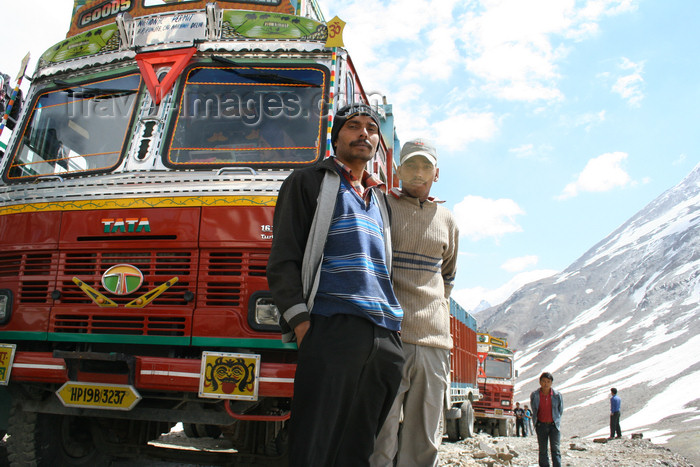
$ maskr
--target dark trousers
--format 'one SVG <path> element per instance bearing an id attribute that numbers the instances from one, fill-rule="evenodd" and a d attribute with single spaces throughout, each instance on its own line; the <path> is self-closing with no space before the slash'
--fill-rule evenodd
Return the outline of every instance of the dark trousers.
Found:
<path id="1" fill-rule="evenodd" d="M 610 415 L 610 437 L 612 438 L 616 436 L 621 437 L 621 429 L 619 421 L 620 421 L 620 412 L 615 412 Z"/>
<path id="2" fill-rule="evenodd" d="M 517 419 L 516 417 L 516 437 L 521 437 L 519 436 L 525 437 L 527 434 L 524 422 L 526 421 L 523 419 Z"/>
<path id="3" fill-rule="evenodd" d="M 375 439 L 391 407 L 401 381 L 404 359 L 399 334 L 380 327 L 365 319 L 349 315 L 338 315 L 327 317 L 312 314 L 311 325 L 299 350 L 289 428 L 290 456 L 289 467 L 342 467 L 369 466 L 369 458 L 373 451 Z"/>
<path id="4" fill-rule="evenodd" d="M 553 467 L 561 467 L 560 438 L 560 432 L 554 423 L 547 423 L 537 422 L 535 428 L 537 435 L 539 451 L 539 467 L 549 467 L 549 460 L 547 448 L 550 447 Z"/>

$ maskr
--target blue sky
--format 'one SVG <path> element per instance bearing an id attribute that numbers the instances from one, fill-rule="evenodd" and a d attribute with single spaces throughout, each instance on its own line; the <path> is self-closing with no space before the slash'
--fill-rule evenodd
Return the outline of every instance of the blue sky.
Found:
<path id="1" fill-rule="evenodd" d="M 561 271 L 657 196 L 683 179 L 700 160 L 700 68 L 698 61 L 700 2 L 689 0 L 374 0 L 319 0 L 327 20 L 337 15 L 346 22 L 344 40 L 367 91 L 383 93 L 393 107 L 399 138 L 428 137 L 437 142 L 441 175 L 433 190 L 456 215 L 460 226 L 460 255 L 454 297 L 469 310 L 484 299 L 495 305 L 526 282 Z M 0 71 L 15 77 L 21 58 L 31 49 L 31 71 L 43 51 L 66 36 L 73 0 L 37 0 L 17 3 L 12 20 L 6 21 Z"/>

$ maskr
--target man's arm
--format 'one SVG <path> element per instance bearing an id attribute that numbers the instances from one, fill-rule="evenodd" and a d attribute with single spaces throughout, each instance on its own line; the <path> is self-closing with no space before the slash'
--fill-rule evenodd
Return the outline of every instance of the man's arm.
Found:
<path id="1" fill-rule="evenodd" d="M 532 417 L 533 422 L 537 422 L 537 413 L 539 401 L 536 395 L 536 391 L 533 391 L 530 396 L 530 401 Z"/>
<path id="2" fill-rule="evenodd" d="M 558 392 L 557 394 L 559 402 L 558 407 L 558 413 L 560 419 L 563 414 L 564 407 L 563 398 L 561 392 Z"/>
<path id="3" fill-rule="evenodd" d="M 449 215 L 449 240 L 448 245 L 443 254 L 442 272 L 444 287 L 444 293 L 445 299 L 449 299 L 454 283 L 455 278 L 458 252 L 459 232 L 456 222 L 453 216 Z"/>
<path id="4" fill-rule="evenodd" d="M 283 324 L 288 323 L 289 327 L 294 330 L 299 344 L 300 340 L 295 328 L 303 323 L 307 325 L 299 329 L 302 338 L 308 328 L 309 314 L 303 292 L 301 273 L 304 254 L 309 231 L 315 209 L 316 200 L 307 177 L 301 177 L 299 172 L 293 172 L 284 182 L 279 193 L 273 221 L 273 240 L 267 268 L 267 279 L 274 300 L 283 318 Z"/>

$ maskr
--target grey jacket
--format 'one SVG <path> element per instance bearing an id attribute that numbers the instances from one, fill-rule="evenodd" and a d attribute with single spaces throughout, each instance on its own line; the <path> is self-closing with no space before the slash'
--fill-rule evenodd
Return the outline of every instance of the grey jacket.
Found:
<path id="1" fill-rule="evenodd" d="M 552 388 L 552 418 L 558 430 L 560 430 L 560 423 L 564 407 L 562 394 Z M 531 393 L 530 397 L 533 421 L 536 427 L 540 398 L 540 388 Z"/>
<path id="2" fill-rule="evenodd" d="M 323 252 L 333 216 L 341 181 L 334 161 L 329 158 L 312 167 L 296 170 L 285 181 L 280 191 L 274 217 L 274 237 L 267 269 L 268 284 L 281 315 L 282 341 L 287 342 L 295 341 L 294 327 L 300 323 L 309 320 L 319 282 Z M 381 213 L 384 226 L 384 235 L 387 269 L 391 271 L 392 252 L 389 214 L 384 194 L 373 186 L 373 194 Z"/>

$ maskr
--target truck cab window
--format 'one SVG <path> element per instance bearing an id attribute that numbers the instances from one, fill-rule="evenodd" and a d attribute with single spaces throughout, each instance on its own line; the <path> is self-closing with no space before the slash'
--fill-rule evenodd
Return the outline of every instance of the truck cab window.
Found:
<path id="1" fill-rule="evenodd" d="M 115 167 L 120 160 L 140 83 L 140 75 L 134 74 L 41 93 L 33 103 L 31 118 L 22 134 L 21 143 L 15 153 L 6 178 L 12 180 L 32 179 L 40 176 L 74 174 L 107 170 Z"/>
<path id="2" fill-rule="evenodd" d="M 189 71 L 179 98 L 179 109 L 164 163 L 177 167 L 203 167 L 236 165 L 257 166 L 276 164 L 296 164 L 313 162 L 319 157 L 322 138 L 325 134 L 320 111 L 326 85 L 325 73 L 318 68 L 198 67 Z"/>
<path id="3" fill-rule="evenodd" d="M 487 377 L 508 378 L 512 376 L 511 362 L 509 359 L 493 357 L 494 356 L 487 356 L 486 360 L 485 371 Z"/>

